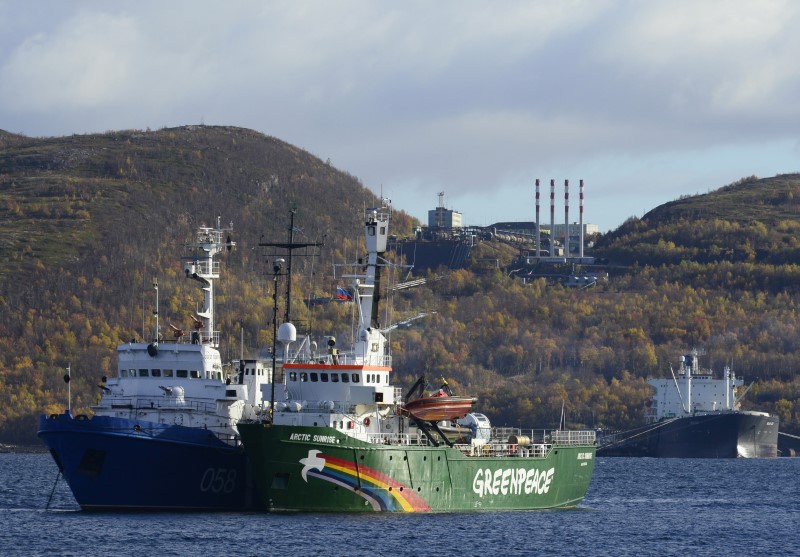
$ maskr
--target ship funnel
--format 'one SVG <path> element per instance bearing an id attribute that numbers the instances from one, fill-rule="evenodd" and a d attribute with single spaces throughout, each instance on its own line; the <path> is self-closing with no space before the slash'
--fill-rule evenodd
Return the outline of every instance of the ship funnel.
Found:
<path id="1" fill-rule="evenodd" d="M 550 257 L 554 257 L 555 254 L 554 249 L 554 225 L 555 203 L 555 182 L 552 178 L 550 181 Z"/>
<path id="2" fill-rule="evenodd" d="M 569 241 L 570 237 L 569 230 L 569 180 L 565 180 L 564 186 L 565 188 L 565 217 L 564 240 L 564 256 L 568 258 L 570 256 Z"/>
<path id="3" fill-rule="evenodd" d="M 579 183 L 579 225 L 580 229 L 579 233 L 580 237 L 579 244 L 579 257 L 583 259 L 584 253 L 584 208 L 584 182 L 582 178 Z"/>
<path id="4" fill-rule="evenodd" d="M 539 179 L 535 179 L 535 209 L 536 231 L 536 256 L 539 257 L 541 253 L 541 249 L 540 220 L 540 183 Z"/>

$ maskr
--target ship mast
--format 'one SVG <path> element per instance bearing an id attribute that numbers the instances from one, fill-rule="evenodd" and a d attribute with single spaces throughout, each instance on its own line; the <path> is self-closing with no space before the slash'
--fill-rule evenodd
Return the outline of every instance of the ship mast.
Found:
<path id="1" fill-rule="evenodd" d="M 373 291 L 369 304 L 367 298 L 362 299 L 362 313 L 364 317 L 364 324 L 368 323 L 368 327 L 379 328 L 378 317 L 378 312 L 380 297 L 380 288 L 381 274 L 378 259 L 386 250 L 388 234 L 388 226 L 389 214 L 387 208 L 370 208 L 367 212 L 365 227 L 367 255 L 366 284 L 372 285 Z"/>
<path id="2" fill-rule="evenodd" d="M 279 257 L 285 255 L 287 264 L 286 273 L 288 277 L 286 291 L 286 304 L 284 316 L 284 322 L 287 323 L 291 322 L 291 300 L 292 266 L 293 258 L 295 250 L 301 250 L 297 255 L 312 257 L 318 257 L 324 244 L 323 242 L 296 242 L 294 238 L 295 227 L 294 220 L 296 209 L 292 208 L 290 211 L 290 222 L 288 230 L 288 240 L 286 243 L 276 242 L 259 242 L 258 247 L 272 248 L 265 251 L 262 255 L 266 258 L 273 257 L 277 261 Z"/>
<path id="3" fill-rule="evenodd" d="M 192 343 L 208 344 L 216 349 L 219 344 L 219 334 L 214 329 L 214 307 L 213 300 L 214 294 L 213 281 L 219 278 L 219 262 L 214 262 L 214 257 L 224 249 L 231 250 L 236 244 L 228 236 L 227 240 L 223 240 L 223 233 L 232 231 L 234 223 L 230 223 L 229 228 L 223 229 L 220 223 L 221 217 L 217 217 L 217 228 L 201 227 L 194 242 L 185 246 L 193 254 L 185 257 L 184 271 L 187 278 L 195 280 L 199 282 L 204 293 L 203 310 L 196 313 L 202 320 L 202 326 L 192 336 Z"/>
<path id="4" fill-rule="evenodd" d="M 379 208 L 367 208 L 365 218 L 365 240 L 367 251 L 367 258 L 363 265 L 364 274 L 353 276 L 353 289 L 358 298 L 359 320 L 359 329 L 356 344 L 356 353 L 361 355 L 366 363 L 386 363 L 384 359 L 384 348 L 385 340 L 378 321 L 380 296 L 381 269 L 384 263 L 380 257 L 386 252 L 388 236 L 388 226 L 390 215 L 390 209 L 387 205 Z"/>

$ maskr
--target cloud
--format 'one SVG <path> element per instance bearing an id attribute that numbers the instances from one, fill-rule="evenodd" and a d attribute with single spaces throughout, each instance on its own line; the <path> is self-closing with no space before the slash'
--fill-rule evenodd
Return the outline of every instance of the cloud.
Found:
<path id="1" fill-rule="evenodd" d="M 423 218 L 441 190 L 466 213 L 504 215 L 526 204 L 534 179 L 585 179 L 596 203 L 609 202 L 601 228 L 612 228 L 634 212 L 615 196 L 625 188 L 643 192 L 643 202 L 667 200 L 736 180 L 743 175 L 797 170 L 796 133 L 800 108 L 800 68 L 794 60 L 800 49 L 800 6 L 791 1 L 627 0 L 520 1 L 491 4 L 476 1 L 402 2 L 356 0 L 283 2 L 244 0 L 231 4 L 196 1 L 91 2 L 0 2 L 0 128 L 22 133 L 51 135 L 201 123 L 246 126 L 305 148 L 362 179 L 369 187 L 392 189 L 414 215 Z M 777 146 L 768 166 L 763 165 L 765 146 Z M 649 169 L 663 172 L 657 179 Z"/>
<path id="2" fill-rule="evenodd" d="M 2 68 L 2 94 L 4 102 L 13 110 L 44 112 L 60 109 L 66 110 L 104 104 L 125 93 L 135 82 L 134 54 L 142 43 L 135 30 L 135 22 L 127 17 L 95 16 L 70 19 L 52 33 L 36 33 L 19 45 L 6 60 Z"/>

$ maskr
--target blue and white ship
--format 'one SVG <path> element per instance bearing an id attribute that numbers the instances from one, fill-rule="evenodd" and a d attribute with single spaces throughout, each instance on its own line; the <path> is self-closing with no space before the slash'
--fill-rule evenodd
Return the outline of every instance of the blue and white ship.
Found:
<path id="1" fill-rule="evenodd" d="M 270 399 L 271 367 L 256 360 L 238 360 L 229 368 L 223 366 L 218 348 L 220 332 L 214 329 L 214 281 L 219 278 L 220 263 L 214 256 L 234 245 L 217 219 L 216 228 L 201 226 L 183 261 L 186 278 L 197 283 L 204 293 L 203 309 L 192 316 L 193 330 L 187 335 L 172 324 L 173 340 L 160 340 L 156 281 L 156 322 L 154 338 L 149 342 L 132 341 L 117 346 L 118 365 L 115 377 L 103 377 L 103 395 L 92 416 L 73 415 L 69 409 L 62 414 L 40 416 L 38 435 L 50 452 L 82 510 L 92 511 L 121 510 L 222 511 L 260 510 L 261 506 L 236 426 L 241 419 L 257 419 Z"/>

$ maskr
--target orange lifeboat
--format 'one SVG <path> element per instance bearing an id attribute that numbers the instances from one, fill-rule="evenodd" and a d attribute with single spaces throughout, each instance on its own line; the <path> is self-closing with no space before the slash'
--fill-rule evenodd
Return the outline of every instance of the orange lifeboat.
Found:
<path id="1" fill-rule="evenodd" d="M 403 412 L 417 419 L 432 422 L 458 419 L 463 417 L 471 411 L 473 404 L 478 400 L 474 397 L 453 396 L 446 394 L 443 390 L 439 390 L 437 393 L 431 396 L 423 397 L 407 402 L 402 408 Z"/>

